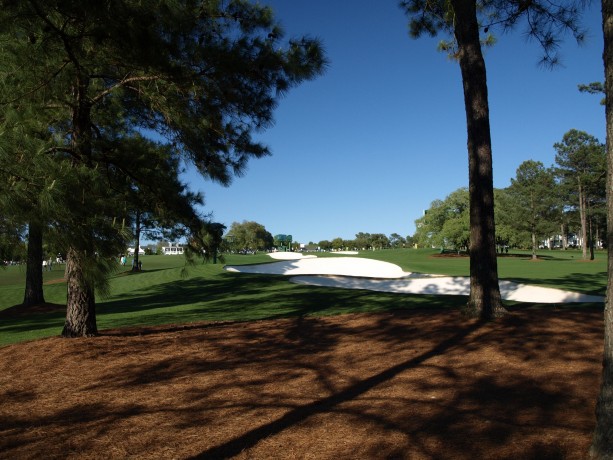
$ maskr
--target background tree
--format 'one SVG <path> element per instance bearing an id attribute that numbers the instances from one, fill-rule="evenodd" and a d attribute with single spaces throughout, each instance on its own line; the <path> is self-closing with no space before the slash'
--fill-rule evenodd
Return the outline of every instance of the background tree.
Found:
<path id="1" fill-rule="evenodd" d="M 331 241 L 327 240 L 323 240 L 318 243 L 319 248 L 324 251 L 329 251 L 332 249 L 332 245 Z"/>
<path id="2" fill-rule="evenodd" d="M 555 228 L 552 223 L 552 217 L 555 211 L 555 181 L 553 172 L 545 168 L 540 161 L 526 160 L 517 168 L 516 177 L 511 179 L 511 184 L 506 195 L 511 202 L 503 210 L 508 223 L 520 232 L 526 232 L 530 234 L 532 251 L 532 259 L 536 259 L 540 237 L 550 234 Z"/>
<path id="3" fill-rule="evenodd" d="M 389 237 L 389 243 L 392 248 L 398 248 L 405 247 L 406 243 L 406 238 L 397 233 L 391 233 Z"/>
<path id="4" fill-rule="evenodd" d="M 499 291 L 496 252 L 492 158 L 486 71 L 481 45 L 479 13 L 487 25 L 483 29 L 486 34 L 494 24 L 510 29 L 522 18 L 527 17 L 528 34 L 537 39 L 544 49 L 543 62 L 554 63 L 558 60 L 555 51 L 558 44 L 558 37 L 562 31 L 570 30 L 578 40 L 584 37 L 577 24 L 580 2 L 573 2 L 566 5 L 553 4 L 545 1 L 497 0 L 477 4 L 476 0 L 409 0 L 399 3 L 410 18 L 410 33 L 414 38 L 426 33 L 434 37 L 441 30 L 453 34 L 453 43 L 442 47 L 450 52 L 459 63 L 462 77 L 467 126 L 467 146 L 469 161 L 470 225 L 470 293 L 465 313 L 472 317 L 495 318 L 505 313 Z"/>
<path id="5" fill-rule="evenodd" d="M 445 246 L 450 247 L 457 251 L 470 251 L 469 243 L 470 239 L 469 210 L 469 191 L 465 188 L 460 188 L 447 196 L 443 203 L 446 217 L 440 232 L 440 238 L 445 242 Z"/>
<path id="6" fill-rule="evenodd" d="M 345 241 L 342 238 L 338 237 L 336 238 L 334 238 L 331 243 L 332 247 L 332 249 L 336 250 L 340 250 L 345 249 L 345 248 L 347 245 Z"/>
<path id="7" fill-rule="evenodd" d="M 554 148 L 557 152 L 555 159 L 557 166 L 556 170 L 562 181 L 571 191 L 575 198 L 575 205 L 579 210 L 581 230 L 581 239 L 583 259 L 588 259 L 587 250 L 591 249 L 591 256 L 593 260 L 593 238 L 590 231 L 592 225 L 595 209 L 601 200 L 605 187 L 606 165 L 605 147 L 594 137 L 582 131 L 572 129 L 565 134 L 561 142 L 554 144 Z"/>
<path id="8" fill-rule="evenodd" d="M 445 215 L 443 201 L 438 198 L 431 203 L 429 208 L 424 211 L 424 215 L 415 220 L 416 231 L 414 237 L 419 245 L 425 247 L 432 247 L 439 246 L 443 249 L 444 241 L 439 237 L 445 220 Z"/>
<path id="9" fill-rule="evenodd" d="M 449 194 L 444 200 L 437 200 L 433 201 L 430 207 L 422 217 L 416 221 L 416 237 L 420 245 L 427 247 L 439 247 L 442 249 L 451 248 L 458 251 L 463 250 L 468 250 L 469 233 L 470 229 L 469 222 L 469 194 L 467 188 L 461 188 Z"/>
<path id="10" fill-rule="evenodd" d="M 134 257 L 133 270 L 139 270 L 139 249 L 142 239 L 155 240 L 162 238 L 176 241 L 185 238 L 191 233 L 199 233 L 204 221 L 196 212 L 196 207 L 204 204 L 202 196 L 189 190 L 187 186 L 179 180 L 180 168 L 180 158 L 170 145 L 152 141 L 136 133 L 134 137 L 122 139 L 122 148 L 130 155 L 131 166 L 134 171 L 131 176 L 126 178 L 125 190 L 126 222 L 130 222 L 135 250 Z M 115 190 L 118 195 L 123 190 Z M 206 231 L 201 235 L 209 235 Z"/>
<path id="11" fill-rule="evenodd" d="M 140 129 L 156 132 L 168 140 L 184 160 L 191 162 L 205 176 L 227 185 L 233 176 L 242 173 L 248 160 L 269 154 L 266 147 L 252 140 L 251 131 L 269 126 L 278 98 L 291 87 L 320 73 L 326 65 L 321 48 L 316 41 L 303 38 L 283 44 L 281 31 L 269 8 L 239 0 L 224 2 L 162 0 L 154 8 L 140 1 L 82 0 L 40 2 L 31 0 L 23 2 L 2 1 L 0 12 L 4 71 L 1 86 L 7 91 L 1 102 L 7 107 L 17 107 L 25 101 L 40 102 L 40 112 L 48 115 L 49 129 L 55 134 L 56 146 L 48 153 L 63 169 L 62 199 L 66 213 L 57 217 L 67 249 L 67 313 L 63 336 L 88 336 L 96 333 L 94 290 L 103 289 L 119 247 L 125 244 L 125 235 L 117 220 L 121 205 L 109 191 L 109 183 L 126 188 L 126 178 L 135 173 L 120 140 Z"/>
<path id="12" fill-rule="evenodd" d="M 358 232 L 355 236 L 354 245 L 361 250 L 368 250 L 372 248 L 372 235 L 367 232 Z"/>
<path id="13" fill-rule="evenodd" d="M 25 259 L 25 255 L 26 249 L 24 240 L 25 228 L 14 223 L 6 219 L 6 217 L 0 217 L 0 266 L 4 266 L 12 262 L 20 262 Z"/>
<path id="14" fill-rule="evenodd" d="M 253 221 L 244 221 L 241 223 L 233 222 L 225 238 L 234 250 L 240 252 L 252 252 L 272 249 L 274 245 L 274 239 L 270 232 L 267 231 L 263 225 Z"/>
<path id="15" fill-rule="evenodd" d="M 603 460 L 613 458 L 613 317 L 613 252 L 610 248 L 613 248 L 613 0 L 602 0 L 603 31 L 604 37 L 604 51 L 603 56 L 605 75 L 606 150 L 607 164 L 606 192 L 607 198 L 607 212 L 608 282 L 604 314 L 604 339 L 603 370 L 600 391 L 596 407 L 596 423 L 589 455 L 594 459 Z"/>
<path id="16" fill-rule="evenodd" d="M 46 126 L 40 123 L 39 114 L 27 103 L 18 110 L 4 110 L 0 127 L 0 201 L 5 217 L 4 224 L 12 223 L 15 227 L 23 230 L 26 237 L 26 279 L 23 306 L 27 307 L 44 303 L 42 263 L 43 259 L 43 235 L 50 236 L 50 220 L 59 206 L 55 201 L 57 188 L 54 170 L 55 166 L 47 157 L 50 135 Z"/>
<path id="17" fill-rule="evenodd" d="M 380 233 L 376 233 L 371 235 L 371 247 L 374 249 L 382 249 L 389 248 L 390 246 L 390 242 L 388 238 L 385 234 Z"/>

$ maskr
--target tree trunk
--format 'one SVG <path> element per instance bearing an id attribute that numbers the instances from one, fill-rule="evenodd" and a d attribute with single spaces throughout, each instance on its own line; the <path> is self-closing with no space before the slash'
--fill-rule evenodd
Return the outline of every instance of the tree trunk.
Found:
<path id="1" fill-rule="evenodd" d="M 590 255 L 589 260 L 593 261 L 595 259 L 594 248 L 594 240 L 593 231 L 592 220 L 591 216 L 588 220 L 589 234 L 588 232 L 589 243 L 589 247 Z"/>
<path id="2" fill-rule="evenodd" d="M 140 269 L 139 264 L 139 254 L 140 244 L 141 222 L 141 215 L 140 210 L 137 210 L 135 220 L 135 245 L 134 258 L 133 262 L 132 271 L 137 271 Z"/>
<path id="3" fill-rule="evenodd" d="M 568 246 L 568 241 L 565 224 L 561 224 L 561 230 L 562 244 L 563 250 L 567 250 Z"/>
<path id="4" fill-rule="evenodd" d="M 469 168 L 470 232 L 470 296 L 464 312 L 468 317 L 479 317 L 490 319 L 501 316 L 507 311 L 503 307 L 499 289 L 495 240 L 493 178 L 486 70 L 480 43 L 475 1 L 459 0 L 451 1 L 456 16 L 455 25 L 455 35 L 458 46 L 458 55 L 462 76 L 467 125 Z"/>
<path id="5" fill-rule="evenodd" d="M 613 459 L 613 249 L 613 107 L 613 0 L 602 0 L 603 27 L 604 37 L 604 51 L 603 56 L 605 72 L 606 115 L 607 183 L 606 191 L 607 199 L 607 216 L 608 282 L 604 315 L 604 348 L 602 382 L 596 408 L 596 426 L 594 431 L 590 453 L 592 458 L 600 460 Z"/>
<path id="6" fill-rule="evenodd" d="M 67 253 L 66 270 L 67 292 L 67 308 L 65 324 L 62 334 L 63 337 L 88 337 L 97 335 L 97 330 L 95 310 L 95 300 L 94 289 L 88 282 L 84 273 L 84 266 L 86 254 L 78 251 L 74 248 L 70 248 Z"/>
<path id="7" fill-rule="evenodd" d="M 535 231 L 533 231 L 531 232 L 532 244 L 532 260 L 536 260 L 537 258 L 537 239 Z"/>
<path id="8" fill-rule="evenodd" d="M 45 303 L 43 288 L 43 274 L 42 270 L 43 252 L 43 234 L 42 227 L 39 222 L 30 221 L 28 228 L 28 241 L 27 254 L 26 277 L 25 293 L 23 303 L 26 307 Z"/>
<path id="9" fill-rule="evenodd" d="M 586 193 L 581 183 L 580 182 L 578 187 L 579 197 L 579 210 L 581 227 L 582 245 L 582 254 L 583 260 L 587 260 L 588 237 L 587 220 L 587 200 Z"/>

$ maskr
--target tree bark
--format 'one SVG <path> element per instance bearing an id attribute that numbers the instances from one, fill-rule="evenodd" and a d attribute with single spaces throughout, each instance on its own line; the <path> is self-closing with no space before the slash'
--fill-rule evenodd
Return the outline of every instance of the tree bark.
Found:
<path id="1" fill-rule="evenodd" d="M 590 452 L 591 458 L 600 460 L 613 459 L 613 0 L 602 0 L 604 47 L 603 57 L 605 72 L 606 115 L 607 184 L 606 190 L 607 200 L 607 214 L 608 282 L 604 315 L 604 344 L 603 369 L 600 393 L 597 401 L 596 412 L 596 425 L 593 436 Z"/>
<path id="2" fill-rule="evenodd" d="M 25 293 L 24 295 L 23 306 L 27 307 L 45 303 L 43 288 L 43 275 L 42 271 L 43 251 L 43 234 L 42 227 L 39 222 L 31 221 L 28 227 L 28 241 L 27 254 L 26 277 Z"/>
<path id="3" fill-rule="evenodd" d="M 565 250 L 566 251 L 568 247 L 568 240 L 566 232 L 566 228 L 565 224 L 561 224 L 561 230 L 562 244 L 563 250 Z"/>
<path id="4" fill-rule="evenodd" d="M 88 337 L 97 335 L 97 330 L 95 310 L 95 298 L 94 291 L 90 284 L 87 280 L 83 270 L 85 263 L 86 254 L 80 252 L 74 248 L 70 248 L 67 253 L 66 270 L 67 292 L 67 308 L 65 324 L 62 334 L 63 337 Z"/>
<path id="5" fill-rule="evenodd" d="M 579 202 L 579 209 L 581 229 L 582 241 L 582 254 L 583 260 L 587 260 L 588 237 L 587 220 L 587 198 L 585 190 L 582 184 L 580 182 L 578 186 Z"/>
<path id="6" fill-rule="evenodd" d="M 502 316 L 506 311 L 503 307 L 499 289 L 495 240 L 493 176 L 486 69 L 480 43 L 475 1 L 451 0 L 455 15 L 455 36 L 458 46 L 458 56 L 462 76 L 467 124 L 467 143 L 469 163 L 470 235 L 470 296 L 464 312 L 467 316 L 491 319 Z"/>
<path id="7" fill-rule="evenodd" d="M 93 251 L 77 246 L 68 248 L 65 274 L 67 285 L 67 307 L 65 324 L 62 333 L 62 337 L 87 337 L 97 335 L 94 286 L 91 277 L 86 276 L 88 257 L 93 257 Z M 82 72 L 82 68 L 77 63 L 76 94 L 76 102 L 72 116 L 73 129 L 71 142 L 75 157 L 72 161 L 91 167 L 92 141 L 91 102 L 88 97 L 89 77 Z M 84 193 L 81 205 L 87 214 L 88 211 Z"/>
<path id="8" fill-rule="evenodd" d="M 590 253 L 589 260 L 593 261 L 595 259 L 594 248 L 594 241 L 593 228 L 591 215 L 588 220 L 588 224 L 589 230 L 588 234 L 589 240 L 589 251 Z"/>
<path id="9" fill-rule="evenodd" d="M 140 269 L 139 264 L 139 254 L 140 244 L 141 222 L 141 215 L 140 210 L 136 210 L 135 227 L 135 247 L 132 271 L 137 271 Z"/>

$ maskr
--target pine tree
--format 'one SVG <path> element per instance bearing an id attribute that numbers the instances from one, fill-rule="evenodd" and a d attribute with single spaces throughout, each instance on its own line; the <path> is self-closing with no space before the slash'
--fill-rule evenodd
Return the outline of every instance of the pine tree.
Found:
<path id="1" fill-rule="evenodd" d="M 281 28 L 273 21 L 271 9 L 245 1 L 213 2 L 202 0 L 160 0 L 154 3 L 131 0 L 62 0 L 13 2 L 6 0 L 0 4 L 1 49 L 5 71 L 0 77 L 4 106 L 18 108 L 27 101 L 38 106 L 41 119 L 45 117 L 56 144 L 45 152 L 62 172 L 50 178 L 57 180 L 63 207 L 54 218 L 67 251 L 67 312 L 64 337 L 96 335 L 95 292 L 107 288 L 106 277 L 126 239 L 119 217 L 129 180 L 136 172 L 122 143 L 143 130 L 161 135 L 185 161 L 191 162 L 204 176 L 228 185 L 234 175 L 242 173 L 248 160 L 269 154 L 268 149 L 252 139 L 252 131 L 270 126 L 279 97 L 294 86 L 319 74 L 326 67 L 320 43 L 303 37 L 283 45 Z"/>
<path id="2" fill-rule="evenodd" d="M 613 250 L 613 192 L 613 0 L 603 0 L 602 5 L 604 44 L 604 51 L 603 56 L 605 75 L 606 148 L 607 162 L 607 177 L 606 181 L 607 209 L 608 284 L 604 314 L 604 343 L 603 368 L 600 392 L 596 407 L 596 424 L 590 450 L 591 459 L 602 460 L 613 460 Z"/>
<path id="3" fill-rule="evenodd" d="M 469 317 L 495 318 L 505 313 L 499 290 L 496 251 L 492 159 L 486 69 L 481 47 L 483 43 L 492 43 L 492 37 L 488 35 L 481 41 L 481 30 L 487 35 L 491 27 L 498 26 L 510 29 L 526 17 L 527 32 L 541 44 L 544 51 L 543 62 L 551 66 L 558 62 L 557 50 L 560 35 L 569 29 L 579 41 L 583 38 L 583 33 L 577 25 L 581 1 L 571 2 L 561 5 L 539 0 L 496 0 L 485 2 L 473 0 L 407 0 L 399 3 L 410 19 L 410 33 L 414 38 L 426 34 L 434 36 L 441 31 L 452 34 L 453 40 L 441 42 L 440 48 L 450 53 L 459 63 L 463 82 L 467 129 L 467 146 L 469 162 L 470 228 L 470 296 L 464 312 Z"/>
<path id="4" fill-rule="evenodd" d="M 571 191 L 571 196 L 576 197 L 574 205 L 578 207 L 580 218 L 583 260 L 588 260 L 588 247 L 591 251 L 589 258 L 593 259 L 593 238 L 590 230 L 594 209 L 599 196 L 602 196 L 605 188 L 606 159 L 604 146 L 594 137 L 585 132 L 573 129 L 564 134 L 562 141 L 554 144 L 556 155 L 557 172 L 563 184 Z"/>

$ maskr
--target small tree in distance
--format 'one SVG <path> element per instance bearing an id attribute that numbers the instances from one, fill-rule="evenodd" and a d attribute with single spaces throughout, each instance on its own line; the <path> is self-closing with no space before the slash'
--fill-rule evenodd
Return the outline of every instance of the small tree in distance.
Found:
<path id="1" fill-rule="evenodd" d="M 519 231 L 525 231 L 530 233 L 532 250 L 532 259 L 536 261 L 539 236 L 546 235 L 553 230 L 551 219 L 556 208 L 554 198 L 556 185 L 553 173 L 549 170 L 539 161 L 527 160 L 520 165 L 516 172 L 516 177 L 511 179 L 511 184 L 506 195 L 512 202 L 504 208 L 505 214 L 505 220 Z"/>
<path id="2" fill-rule="evenodd" d="M 594 137 L 583 131 L 573 129 L 565 133 L 561 142 L 553 144 L 557 152 L 555 159 L 557 164 L 556 172 L 561 179 L 562 185 L 567 187 L 575 198 L 575 203 L 579 210 L 581 229 L 582 252 L 584 261 L 588 259 L 588 247 L 590 251 L 590 257 L 593 261 L 593 237 L 591 230 L 592 215 L 596 197 L 604 195 L 606 170 L 606 159 L 604 146 Z"/>

